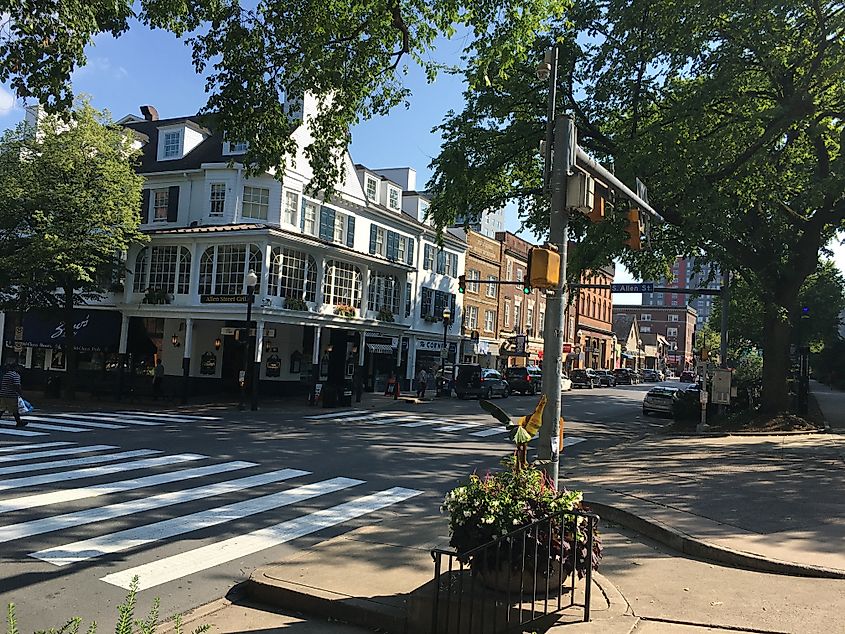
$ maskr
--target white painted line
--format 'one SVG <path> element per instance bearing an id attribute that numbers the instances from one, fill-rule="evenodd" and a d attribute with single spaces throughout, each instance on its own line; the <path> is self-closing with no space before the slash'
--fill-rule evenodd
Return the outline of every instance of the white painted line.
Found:
<path id="1" fill-rule="evenodd" d="M 147 420 L 134 419 L 129 417 L 107 416 L 99 416 L 96 420 L 105 421 L 109 421 L 126 425 L 156 426 L 165 424 L 165 422 L 159 422 Z M 74 419 L 78 419 L 82 416 L 89 416 L 87 415 L 56 414 L 67 419 L 66 422 L 76 422 L 76 420 L 72 420 L 69 418 L 73 415 Z M 87 424 L 81 422 L 79 424 Z"/>
<path id="2" fill-rule="evenodd" d="M 136 461 L 47 474 L 6 480 L 0 480 L 0 491 L 78 479 L 98 477 L 115 473 L 162 466 L 168 466 L 174 463 L 195 460 L 206 459 L 207 456 L 195 454 L 177 454 L 168 456 L 144 459 Z"/>
<path id="3" fill-rule="evenodd" d="M 38 458 L 48 458 L 65 455 L 70 455 L 89 452 L 111 450 L 118 449 L 118 447 L 109 445 L 93 445 L 91 446 L 85 446 L 61 449 L 12 455 L 0 456 L 0 463 L 7 462 L 13 462 Z"/>
<path id="4" fill-rule="evenodd" d="M 57 425 L 42 423 L 30 423 L 26 426 L 30 428 L 49 431 L 78 432 L 90 432 L 91 428 L 73 427 L 69 427 L 62 425 Z"/>
<path id="5" fill-rule="evenodd" d="M 439 428 L 435 429 L 435 431 L 440 432 L 450 432 L 457 431 L 474 427 L 481 425 L 482 423 L 475 422 L 473 423 L 461 423 Z"/>
<path id="6" fill-rule="evenodd" d="M 225 540 L 104 576 L 100 580 L 127 589 L 135 576 L 139 576 L 139 589 L 144 590 L 235 560 L 239 559 L 362 516 L 419 495 L 421 491 L 397 487 L 363 497 L 246 534 Z"/>
<path id="7" fill-rule="evenodd" d="M 23 429 L 17 428 L 11 427 L 13 428 L 0 427 L 0 434 L 22 437 L 30 437 L 46 435 L 44 432 L 27 431 Z"/>
<path id="8" fill-rule="evenodd" d="M 312 415 L 303 417 L 306 419 L 313 420 L 317 420 L 341 417 L 365 413 L 363 410 L 348 410 L 344 411 L 340 411 L 334 412 L 318 415 Z"/>
<path id="9" fill-rule="evenodd" d="M 0 527 L 0 543 L 16 540 L 68 528 L 75 527 L 184 503 L 269 484 L 307 475 L 309 472 L 292 469 L 284 469 L 266 473 L 179 491 L 164 493 L 150 497 L 34 520 Z"/>
<path id="10" fill-rule="evenodd" d="M 45 422 L 47 423 L 70 424 L 86 427 L 110 429 L 121 429 L 125 426 L 92 421 L 81 420 L 78 416 L 72 419 L 38 415 L 28 414 L 24 416 L 27 420 L 31 420 Z"/>
<path id="11" fill-rule="evenodd" d="M 570 436 L 565 436 L 563 446 L 566 447 L 574 445 L 583 442 L 587 440 L 587 438 L 578 437 Z"/>
<path id="12" fill-rule="evenodd" d="M 125 480 L 99 485 L 62 490 L 4 499 L 0 500 L 0 513 L 34 508 L 84 499 L 90 499 L 114 493 L 128 491 L 175 482 L 209 476 L 236 470 L 259 466 L 255 463 L 238 461 L 224 463 L 181 470 Z"/>
<path id="13" fill-rule="evenodd" d="M 481 431 L 471 432 L 470 435 L 478 437 L 485 437 L 502 434 L 507 432 L 507 429 L 503 427 L 497 427 L 486 429 Z"/>
<path id="14" fill-rule="evenodd" d="M 176 419 L 187 421 L 214 421 L 221 420 L 221 417 L 217 416 L 213 416 L 186 414 L 177 414 L 165 412 L 153 411 L 121 411 L 116 414 L 127 414 L 131 416 L 139 416 L 143 418 L 148 417 L 160 417 Z"/>
<path id="15" fill-rule="evenodd" d="M 338 419 L 334 420 L 334 422 L 342 422 L 340 423 L 349 422 L 367 420 L 371 420 L 381 418 L 397 416 L 398 414 L 395 412 L 381 412 L 379 413 L 368 413 L 364 415 L 349 417 L 345 417 Z"/>
<path id="16" fill-rule="evenodd" d="M 7 453 L 25 450 L 38 449 L 71 445 L 76 444 L 71 442 L 47 442 L 45 443 L 23 444 L 8 446 L 0 448 L 0 453 Z"/>
<path id="17" fill-rule="evenodd" d="M 397 426 L 402 427 L 408 427 L 412 428 L 415 427 L 419 427 L 428 425 L 443 424 L 450 422 L 450 421 L 439 419 L 432 420 L 425 420 L 401 424 Z"/>
<path id="18" fill-rule="evenodd" d="M 47 549 L 29 555 L 57 566 L 62 566 L 137 547 L 172 537 L 244 518 L 362 484 L 360 480 L 340 477 L 299 487 L 285 491 L 158 522 Z"/>
<path id="19" fill-rule="evenodd" d="M 142 457 L 163 453 L 158 450 L 149 450 L 145 449 L 108 454 L 97 455 L 80 458 L 67 459 L 29 464 L 23 464 L 0 468 L 0 475 L 6 475 L 34 471 L 66 467 L 71 467 L 112 462 L 129 458 Z"/>

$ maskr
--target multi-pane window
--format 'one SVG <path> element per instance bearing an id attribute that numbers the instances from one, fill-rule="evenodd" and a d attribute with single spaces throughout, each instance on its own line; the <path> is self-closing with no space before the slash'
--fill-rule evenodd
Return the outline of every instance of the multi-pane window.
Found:
<path id="1" fill-rule="evenodd" d="M 409 281 L 407 284 L 406 282 L 405 301 L 405 317 L 410 317 L 411 313 L 412 305 L 412 285 Z"/>
<path id="2" fill-rule="evenodd" d="M 486 293 L 486 297 L 495 298 L 497 294 L 497 287 L 495 283 L 497 280 L 496 276 L 490 275 L 488 277 L 488 281 Z"/>
<path id="3" fill-rule="evenodd" d="M 244 267 L 246 255 L 246 245 L 221 245 L 217 247 L 217 257 L 214 293 L 219 294 L 238 294 L 242 292 L 245 272 Z"/>
<path id="4" fill-rule="evenodd" d="M 509 302 L 505 302 L 504 307 L 504 326 L 505 328 L 509 327 L 510 323 L 510 304 Z"/>
<path id="5" fill-rule="evenodd" d="M 641 325 L 639 329 L 641 333 L 651 333 L 651 326 L 647 325 Z"/>
<path id="6" fill-rule="evenodd" d="M 144 247 L 139 252 L 136 257 L 134 274 L 133 279 L 133 292 L 143 292 L 148 288 L 147 283 L 148 248 Z"/>
<path id="7" fill-rule="evenodd" d="M 458 265 L 458 258 L 457 254 L 451 253 L 447 253 L 447 260 L 446 264 L 447 266 L 446 275 L 453 277 L 457 277 Z"/>
<path id="8" fill-rule="evenodd" d="M 491 310 L 485 310 L 485 321 L 484 330 L 487 332 L 494 332 L 494 318 L 495 313 Z"/>
<path id="9" fill-rule="evenodd" d="M 293 225 L 297 225 L 297 213 L 299 206 L 299 194 L 296 192 L 286 190 L 284 193 L 284 221 Z"/>
<path id="10" fill-rule="evenodd" d="M 478 306 L 466 306 L 466 324 L 468 329 L 473 330 L 478 328 Z"/>
<path id="11" fill-rule="evenodd" d="M 667 328 L 667 337 L 677 337 L 678 333 L 678 329 L 676 328 Z"/>
<path id="12" fill-rule="evenodd" d="M 377 179 L 367 176 L 366 179 L 366 194 L 368 199 L 373 200 L 377 199 Z"/>
<path id="13" fill-rule="evenodd" d="M 400 262 L 406 262 L 406 250 L 407 242 L 408 238 L 404 237 L 400 237 L 397 244 L 397 260 Z"/>
<path id="14" fill-rule="evenodd" d="M 433 246 L 429 244 L 424 244 L 424 258 L 423 267 L 425 270 L 434 271 L 434 254 L 435 250 Z"/>
<path id="15" fill-rule="evenodd" d="M 304 208 L 303 215 L 304 213 L 303 228 L 304 233 L 308 235 L 316 235 L 317 229 L 317 214 L 318 208 L 316 203 L 310 202 L 306 202 Z"/>
<path id="16" fill-rule="evenodd" d="M 679 320 L 679 316 L 676 314 L 672 314 L 668 315 L 668 321 L 673 322 L 678 322 Z"/>
<path id="17" fill-rule="evenodd" d="M 168 216 L 169 198 L 169 189 L 154 189 L 153 208 L 153 221 L 167 221 Z"/>
<path id="18" fill-rule="evenodd" d="M 384 256 L 386 252 L 386 246 L 385 237 L 386 233 L 384 228 L 378 227 L 375 232 L 375 253 Z"/>
<path id="19" fill-rule="evenodd" d="M 306 301 L 315 301 L 316 281 L 316 263 L 313 257 L 297 250 L 278 247 L 274 247 L 271 256 L 271 264 L 268 291 L 270 295 L 294 299 L 302 299 Z"/>
<path id="20" fill-rule="evenodd" d="M 213 293 L 213 282 L 215 247 L 208 247 L 203 253 L 200 260 L 199 283 L 199 293 L 206 295 Z"/>
<path id="21" fill-rule="evenodd" d="M 190 287 L 191 252 L 186 248 L 182 246 L 180 249 L 179 264 L 176 293 L 179 294 L 188 294 Z"/>
<path id="22" fill-rule="evenodd" d="M 471 270 L 467 270 L 467 291 L 474 293 L 479 293 L 479 288 L 480 272 L 477 270 Z"/>
<path id="23" fill-rule="evenodd" d="M 244 186 L 242 206 L 242 217 L 265 220 L 268 218 L 269 200 L 269 189 L 265 188 L 249 186 Z"/>
<path id="24" fill-rule="evenodd" d="M 150 288 L 167 292 L 171 291 L 175 284 L 178 250 L 178 246 L 155 246 L 151 248 L 149 283 Z"/>
<path id="25" fill-rule="evenodd" d="M 395 188 L 389 188 L 389 194 L 388 201 L 390 209 L 398 210 L 400 206 L 399 201 L 399 190 Z"/>
<path id="26" fill-rule="evenodd" d="M 164 158 L 169 158 L 178 157 L 181 152 L 181 131 L 164 132 L 163 155 Z"/>
<path id="27" fill-rule="evenodd" d="M 641 314 L 640 317 L 640 321 L 651 321 L 652 319 L 652 315 L 650 314 Z"/>
<path id="28" fill-rule="evenodd" d="M 333 242 L 343 244 L 345 241 L 345 233 L 347 217 L 345 214 L 337 213 L 335 215 L 333 230 Z"/>
<path id="29" fill-rule="evenodd" d="M 510 259 L 507 262 L 507 280 L 509 281 L 513 281 L 513 263 Z"/>
<path id="30" fill-rule="evenodd" d="M 210 203 L 209 216 L 222 216 L 224 212 L 226 192 L 226 183 L 211 183 L 210 198 Z"/>
<path id="31" fill-rule="evenodd" d="M 514 306 L 514 330 L 517 332 L 521 332 L 521 303 L 515 301 Z"/>
<path id="32" fill-rule="evenodd" d="M 247 142 L 238 141 L 240 142 L 230 142 L 229 149 L 230 153 L 245 153 L 248 148 Z"/>
<path id="33" fill-rule="evenodd" d="M 350 264 L 335 260 L 327 260 L 325 267 L 324 283 L 323 290 L 325 303 L 333 305 L 347 305 L 357 308 L 361 308 L 361 295 L 362 279 L 360 269 Z"/>
<path id="34" fill-rule="evenodd" d="M 532 331 L 533 327 L 533 318 L 534 310 L 531 306 L 526 309 L 526 331 Z"/>
<path id="35" fill-rule="evenodd" d="M 539 332 L 540 334 L 544 333 L 545 329 L 545 312 L 541 310 L 539 313 L 539 326 L 538 324 Z"/>
<path id="36" fill-rule="evenodd" d="M 372 271 L 370 275 L 368 298 L 368 309 L 371 311 L 378 311 L 385 308 L 395 315 L 399 313 L 400 290 L 399 282 L 397 277 L 379 272 Z"/>

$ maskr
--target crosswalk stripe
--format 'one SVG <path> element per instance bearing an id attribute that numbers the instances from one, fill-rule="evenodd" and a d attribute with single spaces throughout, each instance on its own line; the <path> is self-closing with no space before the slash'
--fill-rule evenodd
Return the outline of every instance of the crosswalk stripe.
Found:
<path id="1" fill-rule="evenodd" d="M 115 413 L 122 414 L 127 414 L 132 416 L 149 417 L 160 417 L 176 419 L 180 419 L 186 422 L 201 421 L 214 421 L 221 420 L 221 417 L 217 416 L 213 416 L 186 414 L 176 414 L 164 412 L 150 411 L 146 412 L 136 411 L 122 411 Z"/>
<path id="2" fill-rule="evenodd" d="M 15 428 L 0 427 L 0 434 L 13 436 L 24 437 L 30 437 L 46 435 L 44 432 L 39 432 L 31 431 Z"/>
<path id="3" fill-rule="evenodd" d="M 346 417 L 342 418 L 336 420 L 336 422 L 349 422 L 365 420 L 371 420 L 375 419 L 388 417 L 392 416 L 396 416 L 396 412 L 383 412 L 379 413 L 368 413 L 364 415 L 350 417 Z"/>
<path id="4" fill-rule="evenodd" d="M 566 447 L 574 445 L 587 440 L 586 438 L 577 437 L 569 436 L 565 436 L 563 445 Z"/>
<path id="5" fill-rule="evenodd" d="M 439 419 L 435 419 L 431 420 L 425 420 L 401 424 L 397 426 L 403 427 L 407 427 L 411 428 L 425 426 L 429 425 L 442 424 L 449 422 Z"/>
<path id="6" fill-rule="evenodd" d="M 76 417 L 69 419 L 50 416 L 28 414 L 24 416 L 24 419 L 38 421 L 49 423 L 67 424 L 69 423 L 74 425 L 107 429 L 121 429 L 125 426 L 120 425 L 91 421 L 84 421 Z"/>
<path id="7" fill-rule="evenodd" d="M 179 491 L 169 492 L 153 496 L 65 514 L 0 527 L 0 543 L 16 540 L 58 530 L 99 522 L 154 509 L 158 509 L 183 503 L 256 487 L 307 475 L 309 472 L 293 469 L 283 469 L 266 473 Z"/>
<path id="8" fill-rule="evenodd" d="M 37 452 L 0 456 L 0 463 L 7 462 L 12 462 L 40 458 L 47 458 L 71 454 L 119 449 L 118 447 L 110 445 L 93 445 L 91 446 L 85 446 Z"/>
<path id="9" fill-rule="evenodd" d="M 482 423 L 474 422 L 468 422 L 466 423 L 460 423 L 438 428 L 434 431 L 441 432 L 452 432 L 479 426 Z"/>
<path id="10" fill-rule="evenodd" d="M 116 453 L 91 456 L 86 457 L 18 465 L 0 468 L 0 475 L 4 475 L 57 468 L 78 466 L 111 462 L 129 458 L 148 456 L 162 453 L 161 451 L 144 449 Z"/>
<path id="11" fill-rule="evenodd" d="M 333 418 L 338 418 L 346 416 L 364 413 L 363 410 L 347 410 L 345 411 L 339 411 L 318 415 L 312 415 L 304 417 L 310 420 L 317 420 Z"/>
<path id="12" fill-rule="evenodd" d="M 78 432 L 87 432 L 92 430 L 90 428 L 76 427 L 70 427 L 62 425 L 58 425 L 43 423 L 29 423 L 28 426 L 30 428 L 49 431 Z"/>
<path id="13" fill-rule="evenodd" d="M 106 416 L 101 416 L 96 419 L 102 421 L 110 421 L 116 423 L 120 423 L 132 425 L 149 426 L 158 426 L 166 423 L 159 421 L 143 420 L 126 417 Z M 90 416 L 86 414 L 80 415 L 62 414 L 58 414 L 55 416 L 61 416 L 68 419 L 67 422 L 76 422 L 82 416 L 86 417 Z M 83 422 L 78 423 L 86 425 L 87 421 Z M 73 420 L 69 419 L 73 416 Z"/>
<path id="14" fill-rule="evenodd" d="M 8 453 L 25 450 L 38 449 L 42 449 L 50 447 L 56 447 L 76 444 L 71 442 L 47 442 L 45 443 L 23 444 L 8 446 L 0 448 L 0 453 Z"/>
<path id="15" fill-rule="evenodd" d="M 409 499 L 421 493 L 417 490 L 395 487 L 306 515 L 246 534 L 211 544 L 104 576 L 101 580 L 112 585 L 127 589 L 135 576 L 139 576 L 139 589 L 144 590 L 247 556 L 342 523 Z"/>
<path id="16" fill-rule="evenodd" d="M 0 480 L 0 491 L 78 479 L 97 477 L 114 473 L 169 465 L 178 462 L 206 459 L 207 456 L 195 454 L 178 454 L 174 455 L 152 458 L 148 458 L 136 461 L 47 474 L 13 479 Z"/>
<path id="17" fill-rule="evenodd" d="M 119 552 L 186 533 L 233 521 L 362 484 L 361 480 L 339 477 L 268 495 L 146 525 L 31 553 L 30 556 L 58 566 L 62 566 L 86 560 L 107 554 Z"/>
<path id="18" fill-rule="evenodd" d="M 29 509 L 84 499 L 89 499 L 106 495 L 192 479 L 258 466 L 256 463 L 241 461 L 233 461 L 224 463 L 180 470 L 147 476 L 140 478 L 135 478 L 89 487 L 82 487 L 16 497 L 0 500 L 0 514 L 25 509 Z"/>
<path id="19" fill-rule="evenodd" d="M 504 427 L 496 427 L 470 433 L 470 435 L 478 437 L 486 437 L 501 434 L 507 431 Z"/>

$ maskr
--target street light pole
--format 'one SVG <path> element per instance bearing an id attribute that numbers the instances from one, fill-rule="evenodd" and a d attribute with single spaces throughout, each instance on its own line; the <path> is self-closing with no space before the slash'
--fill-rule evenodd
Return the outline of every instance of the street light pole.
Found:
<path id="1" fill-rule="evenodd" d="M 442 315 L 444 327 L 442 351 L 441 354 L 441 379 L 442 383 L 440 389 L 441 395 L 443 390 L 443 386 L 446 382 L 446 360 L 448 359 L 447 336 L 447 332 L 451 317 L 451 311 L 447 306 L 443 311 Z"/>
<path id="2" fill-rule="evenodd" d="M 240 382 L 240 399 L 238 407 L 240 411 L 244 411 L 246 407 L 246 390 L 247 376 L 250 366 L 251 338 L 250 334 L 252 307 L 254 299 L 255 288 L 258 280 L 254 270 L 250 269 L 245 278 L 247 294 L 246 325 L 246 338 L 244 343 L 245 347 L 242 374 L 242 379 Z"/>

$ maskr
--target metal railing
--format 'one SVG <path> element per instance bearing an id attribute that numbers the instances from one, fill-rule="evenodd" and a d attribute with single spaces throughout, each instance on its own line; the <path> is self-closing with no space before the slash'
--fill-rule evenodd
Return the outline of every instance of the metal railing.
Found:
<path id="1" fill-rule="evenodd" d="M 589 621 L 595 534 L 599 518 L 595 513 L 580 511 L 566 511 L 533 522 L 486 544 L 462 553 L 433 548 L 434 569 L 433 598 L 430 631 L 434 634 L 494 634 L 499 632 L 522 631 L 523 627 L 572 607 L 583 607 L 583 622 Z M 576 588 L 579 568 L 586 558 L 590 558 L 586 569 L 582 603 L 576 603 Z"/>

